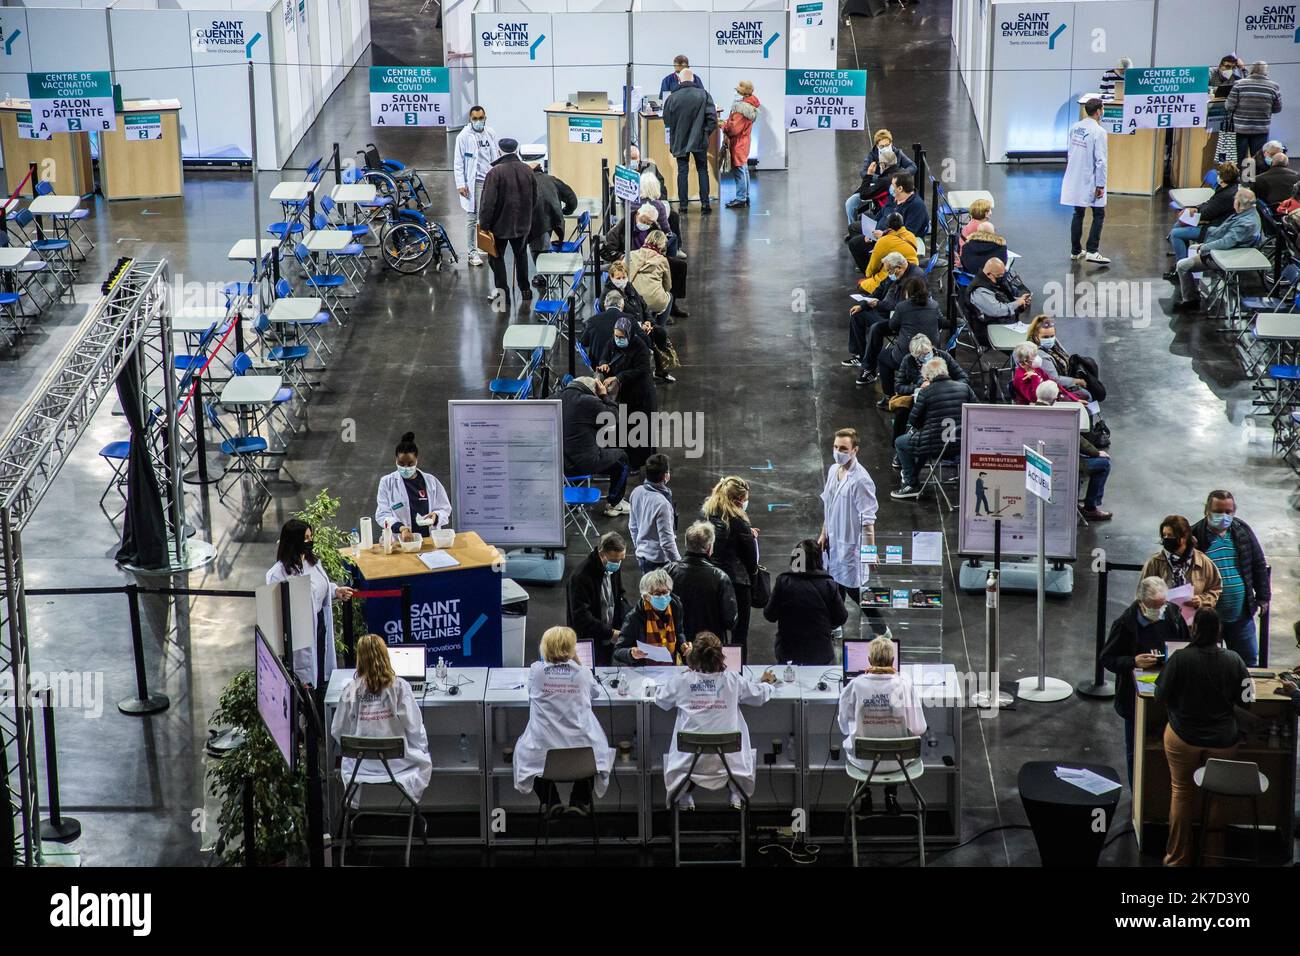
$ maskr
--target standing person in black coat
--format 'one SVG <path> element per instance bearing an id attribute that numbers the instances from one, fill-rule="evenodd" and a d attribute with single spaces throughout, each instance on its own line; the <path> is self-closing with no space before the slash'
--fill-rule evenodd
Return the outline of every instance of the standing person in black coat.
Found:
<path id="1" fill-rule="evenodd" d="M 538 255 L 548 250 L 552 238 L 563 242 L 565 231 L 564 217 L 573 213 L 577 207 L 577 197 L 573 189 L 561 180 L 542 171 L 538 163 L 531 165 L 536 184 L 536 194 L 531 229 L 527 238 L 527 244 L 534 263 Z M 536 276 L 533 280 L 534 285 L 544 289 L 545 283 L 544 277 Z"/>
<path id="2" fill-rule="evenodd" d="M 764 617 L 777 625 L 775 656 L 777 661 L 789 661 L 797 665 L 830 665 L 835 663 L 834 632 L 847 621 L 848 612 L 836 582 L 822 566 L 822 552 L 815 539 L 804 539 L 796 545 L 791 558 L 791 570 L 778 575 L 773 585 L 770 599 L 763 612 Z"/>
<path id="3" fill-rule="evenodd" d="M 621 563 L 626 555 L 626 541 L 618 532 L 609 532 L 602 536 L 598 545 L 570 576 L 567 587 L 567 624 L 576 632 L 578 639 L 593 641 L 593 659 L 596 666 L 611 666 L 613 650 L 618 642 L 622 623 L 629 610 L 621 577 Z"/>
<path id="4" fill-rule="evenodd" d="M 1129 783 L 1133 781 L 1136 697 L 1135 668 L 1147 670 L 1158 666 L 1167 654 L 1169 642 L 1189 642 L 1190 634 L 1178 607 L 1166 603 L 1167 586 L 1161 577 L 1147 577 L 1139 583 L 1137 599 L 1112 623 L 1107 640 L 1101 652 L 1101 662 L 1104 668 L 1116 675 L 1116 693 L 1113 707 L 1125 723 L 1125 741 Z"/>
<path id="5" fill-rule="evenodd" d="M 715 485 L 701 510 L 702 516 L 712 524 L 715 534 L 713 561 L 725 571 L 730 579 L 736 599 L 738 614 L 731 642 L 742 645 L 747 643 L 752 604 L 752 583 L 758 571 L 758 557 L 757 530 L 746 520 L 750 491 L 748 483 L 739 477 L 726 476 Z"/>
<path id="6" fill-rule="evenodd" d="M 508 245 L 514 256 L 516 283 L 524 300 L 533 298 L 529 284 L 529 266 L 525 251 L 525 242 L 532 230 L 537 187 L 533 170 L 517 156 L 518 142 L 505 137 L 498 142 L 503 155 L 493 163 L 485 178 L 479 212 L 479 227 L 493 234 L 498 254 L 488 258 L 496 289 L 488 298 L 495 303 L 500 296 L 509 304 L 509 286 L 504 263 L 505 250 Z"/>
<path id="7" fill-rule="evenodd" d="M 669 132 L 669 149 L 677 162 L 677 186 L 679 211 L 685 212 L 689 199 L 689 166 L 693 156 L 697 172 L 702 213 L 712 213 L 709 189 L 708 146 L 718 127 L 716 106 L 710 93 L 701 86 L 694 85 L 694 73 L 687 67 L 678 74 L 681 85 L 664 102 L 663 121 Z"/>
<path id="8" fill-rule="evenodd" d="M 595 370 L 618 381 L 617 402 L 626 407 L 629 423 L 634 413 L 641 413 L 645 416 L 643 430 L 646 440 L 627 450 L 629 462 L 633 469 L 639 469 L 656 450 L 649 440 L 650 417 L 656 407 L 656 389 L 653 376 L 653 363 L 649 347 L 643 339 L 634 334 L 631 320 L 625 316 L 617 320 L 610 346 L 599 361 Z"/>
<path id="9" fill-rule="evenodd" d="M 685 639 L 692 642 L 696 634 L 706 630 L 720 637 L 727 644 L 726 636 L 734 631 L 737 615 L 737 602 L 729 577 L 712 559 L 714 548 L 714 528 L 708 521 L 700 521 L 690 525 L 685 534 L 686 554 L 679 560 L 668 564 L 665 569 L 673 581 L 673 592 L 681 601 L 686 622 Z"/>
<path id="10" fill-rule="evenodd" d="M 629 473 L 628 454 L 616 447 L 601 447 L 600 435 L 608 416 L 617 416 L 617 407 L 607 399 L 604 384 L 590 377 L 579 377 L 570 381 L 559 393 L 562 409 L 562 423 L 564 439 L 564 473 L 568 477 L 605 475 L 610 479 L 605 516 L 616 517 L 628 514 L 631 508 L 623 498 Z"/>
<path id="11" fill-rule="evenodd" d="M 976 398 L 968 383 L 950 379 L 947 363 L 942 359 L 932 358 L 921 370 L 922 380 L 908 419 L 909 432 L 895 440 L 895 446 L 901 469 L 902 488 L 890 494 L 896 500 L 920 498 L 920 468 L 926 463 L 945 455 L 955 455 L 960 446 L 960 428 L 963 404 L 976 402 Z"/>

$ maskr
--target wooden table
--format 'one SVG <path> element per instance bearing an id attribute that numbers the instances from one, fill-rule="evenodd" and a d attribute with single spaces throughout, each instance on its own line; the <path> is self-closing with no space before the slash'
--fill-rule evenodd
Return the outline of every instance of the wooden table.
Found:
<path id="1" fill-rule="evenodd" d="M 3 151 L 7 187 L 5 196 L 16 190 L 28 173 L 29 164 L 35 164 L 38 170 L 51 169 L 57 171 L 59 186 L 83 196 L 93 195 L 95 187 L 88 133 L 54 133 L 48 141 L 19 138 L 17 119 L 20 112 L 30 114 L 30 102 L 25 99 L 9 99 L 0 102 L 0 147 Z M 34 194 L 34 183 L 28 182 L 23 195 L 30 196 Z"/>
<path id="2" fill-rule="evenodd" d="M 117 129 L 99 134 L 101 190 L 107 200 L 119 200 L 182 196 L 184 183 L 181 148 L 180 100 L 127 100 L 117 115 Z M 142 140 L 131 134 L 137 123 L 156 114 L 161 130 L 161 138 Z"/>
<path id="3" fill-rule="evenodd" d="M 1108 133 L 1108 174 L 1106 188 L 1109 194 L 1152 195 L 1159 189 L 1162 179 L 1164 129 L 1142 129 L 1126 134 L 1121 132 L 1123 104 L 1122 100 L 1103 102 L 1102 128 Z M 1079 118 L 1083 118 L 1083 104 L 1090 99 L 1102 98 L 1099 93 L 1088 93 L 1079 99 Z"/>
<path id="4" fill-rule="evenodd" d="M 622 110 L 581 110 L 557 101 L 546 108 L 549 172 L 565 182 L 580 196 L 601 195 L 601 161 L 607 159 L 611 173 L 621 156 L 620 144 L 623 116 Z"/>

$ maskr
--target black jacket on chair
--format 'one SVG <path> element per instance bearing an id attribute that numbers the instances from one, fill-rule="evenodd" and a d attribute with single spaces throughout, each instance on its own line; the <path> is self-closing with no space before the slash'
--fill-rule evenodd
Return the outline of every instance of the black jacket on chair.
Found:
<path id="1" fill-rule="evenodd" d="M 1136 694 L 1135 659 L 1138 654 L 1166 649 L 1167 642 L 1186 642 L 1190 640 L 1188 628 L 1177 608 L 1167 604 L 1160 620 L 1142 626 L 1136 619 L 1141 612 L 1135 600 L 1112 624 L 1101 654 L 1101 662 L 1104 668 L 1116 675 L 1116 693 L 1113 707 L 1121 717 L 1131 720 L 1135 715 Z"/>
<path id="2" fill-rule="evenodd" d="M 538 170 L 533 173 L 536 184 L 536 195 L 533 210 L 532 227 L 528 237 L 530 243 L 547 240 L 548 235 L 563 237 L 565 228 L 564 216 L 571 214 L 577 207 L 577 196 L 571 187 L 558 178 Z"/>
<path id="3" fill-rule="evenodd" d="M 628 610 L 620 570 L 611 574 L 611 585 L 613 596 L 613 612 L 610 626 L 606 627 L 601 616 L 601 593 L 604 574 L 604 562 L 598 550 L 594 549 L 570 576 L 566 590 L 568 626 L 576 632 L 578 639 L 593 641 L 596 664 L 607 665 L 611 662 L 614 644 L 610 630 L 620 628 Z"/>
<path id="4" fill-rule="evenodd" d="M 485 178 L 479 211 L 479 227 L 491 232 L 497 240 L 527 237 L 532 229 L 534 209 L 536 201 L 536 179 L 530 166 L 522 162 L 516 154 L 510 153 L 502 156 L 493 163 Z M 498 244 L 498 253 L 505 252 Z"/>
<path id="5" fill-rule="evenodd" d="M 948 421 L 953 422 L 953 438 L 947 452 L 954 455 L 960 446 L 960 428 L 963 404 L 976 402 L 976 397 L 967 382 L 941 378 L 916 391 L 913 405 L 907 424 L 912 431 L 909 446 L 919 463 L 935 459 L 944 452 L 944 435 Z"/>
<path id="6" fill-rule="evenodd" d="M 775 656 L 778 662 L 790 661 L 799 665 L 828 665 L 834 663 L 833 631 L 844 624 L 848 615 L 847 608 L 834 580 L 826 570 L 807 572 L 786 571 L 778 575 L 773 584 L 769 602 L 763 609 L 764 619 L 777 625 Z"/>
<path id="7" fill-rule="evenodd" d="M 727 574 L 704 554 L 687 552 L 680 561 L 669 563 L 665 569 L 673 580 L 673 594 L 681 600 L 687 620 L 686 640 L 691 641 L 700 631 L 710 631 L 725 643 L 728 635 L 735 627 L 738 611 L 733 587 Z"/>

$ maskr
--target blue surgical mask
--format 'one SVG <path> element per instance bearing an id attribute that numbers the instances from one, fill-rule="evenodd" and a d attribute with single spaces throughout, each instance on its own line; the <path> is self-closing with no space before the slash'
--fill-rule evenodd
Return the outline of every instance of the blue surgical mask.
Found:
<path id="1" fill-rule="evenodd" d="M 1055 346 L 1056 342 L 1055 336 L 1048 336 L 1039 338 L 1039 344 L 1042 348 L 1051 350 Z"/>
<path id="2" fill-rule="evenodd" d="M 397 468 L 399 475 L 404 479 L 409 479 L 414 478 L 418 470 L 416 466 L 399 466 Z"/>
<path id="3" fill-rule="evenodd" d="M 671 594 L 665 594 L 663 595 L 650 595 L 650 602 L 653 608 L 661 612 L 665 610 L 669 607 L 671 600 Z"/>
<path id="4" fill-rule="evenodd" d="M 481 120 L 475 120 L 471 121 L 471 127 L 476 132 L 482 132 L 486 127 L 485 119 Z"/>
<path id="5" fill-rule="evenodd" d="M 1266 153 L 1263 157 L 1263 161 L 1266 166 L 1271 166 L 1272 160 L 1272 156 Z"/>
<path id="6" fill-rule="evenodd" d="M 629 339 L 623 338 L 615 337 L 613 341 L 616 347 L 621 348 L 627 348 Z"/>
<path id="7" fill-rule="evenodd" d="M 621 562 L 611 561 L 604 561 L 604 569 L 606 573 L 614 573 L 619 571 L 621 566 Z"/>
<path id="8" fill-rule="evenodd" d="M 922 367 L 934 357 L 932 353 L 927 353 L 918 360 L 918 364 Z"/>
<path id="9" fill-rule="evenodd" d="M 1210 526 L 1218 530 L 1225 530 L 1232 524 L 1233 517 L 1230 513 L 1212 513 L 1207 516 L 1207 521 Z"/>

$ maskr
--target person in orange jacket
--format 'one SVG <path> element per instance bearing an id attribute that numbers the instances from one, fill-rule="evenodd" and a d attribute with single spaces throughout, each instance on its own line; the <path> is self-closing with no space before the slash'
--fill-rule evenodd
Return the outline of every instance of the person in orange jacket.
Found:
<path id="1" fill-rule="evenodd" d="M 749 206 L 749 179 L 748 160 L 751 138 L 751 131 L 760 109 L 760 102 L 753 94 L 754 86 L 750 80 L 740 80 L 736 87 L 737 99 L 731 106 L 729 115 L 722 127 L 730 157 L 736 191 L 735 197 L 726 203 L 727 208 Z"/>

